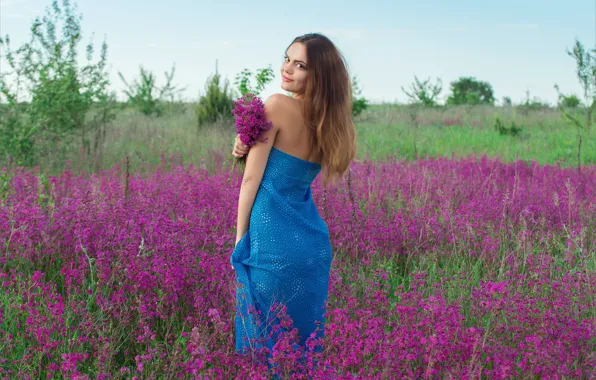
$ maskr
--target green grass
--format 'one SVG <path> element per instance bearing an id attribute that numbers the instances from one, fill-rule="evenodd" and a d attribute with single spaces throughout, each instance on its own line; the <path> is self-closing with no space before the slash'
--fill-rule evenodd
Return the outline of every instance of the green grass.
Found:
<path id="1" fill-rule="evenodd" d="M 563 166 L 577 166 L 578 131 L 565 123 L 556 111 L 530 113 L 526 115 L 500 109 L 487 107 L 467 109 L 463 108 L 444 111 L 434 110 L 422 110 L 417 117 L 417 121 L 413 121 L 406 111 L 397 107 L 377 106 L 368 112 L 357 125 L 360 156 L 368 156 L 374 160 L 389 158 L 411 160 L 427 156 L 452 156 L 461 157 L 484 154 L 510 162 L 517 159 L 527 161 L 535 160 L 542 164 L 559 164 Z M 593 128 L 583 136 L 581 164 L 596 163 L 596 129 Z M 500 135 L 493 127 L 496 116 L 507 122 L 513 121 L 522 128 L 522 133 L 517 136 Z M 455 125 L 444 125 L 443 121 L 452 121 Z"/>
<path id="2" fill-rule="evenodd" d="M 518 159 L 527 161 L 534 160 L 542 164 L 577 165 L 577 153 L 578 131 L 567 124 L 556 110 L 525 111 L 521 109 L 483 106 L 471 107 L 467 106 L 442 109 L 422 109 L 416 112 L 407 106 L 386 104 L 372 106 L 356 119 L 358 138 L 358 158 L 411 160 L 428 156 L 461 157 L 486 154 L 509 162 Z M 156 166 L 163 156 L 180 155 L 174 162 L 201 164 L 208 168 L 214 167 L 214 154 L 225 155 L 230 163 L 235 129 L 230 121 L 199 129 L 196 124 L 193 106 L 189 104 L 160 118 L 145 116 L 133 110 L 119 111 L 115 120 L 105 126 L 103 139 L 92 137 L 90 145 L 99 147 L 85 153 L 78 137 L 54 147 L 38 141 L 40 170 L 50 174 L 61 172 L 69 159 L 73 171 L 95 172 L 101 169 L 107 169 L 129 157 L 132 170 L 136 171 L 145 166 Z M 583 165 L 596 163 L 596 127 L 584 134 L 581 160 Z M 519 136 L 502 136 L 493 128 L 497 117 L 507 125 L 512 122 L 523 129 Z M 6 166 L 7 162 L 0 161 L 0 166 Z"/>
<path id="3" fill-rule="evenodd" d="M 383 159 L 388 157 L 410 160 L 426 156 L 462 156 L 487 154 L 492 157 L 498 157 L 505 161 L 512 161 L 518 159 L 527 161 L 534 160 L 542 164 L 553 164 L 558 162 L 563 166 L 572 166 L 577 164 L 577 155 L 578 135 L 577 131 L 560 128 L 553 130 L 537 127 L 527 131 L 522 136 L 501 136 L 493 130 L 468 126 L 422 126 L 415 130 L 411 127 L 403 125 L 361 124 L 357 126 L 361 153 L 368 153 L 373 160 Z M 596 163 L 596 135 L 593 131 L 590 135 L 584 137 L 582 145 L 582 164 L 591 163 Z M 391 134 L 395 135 L 393 139 L 387 139 Z"/>

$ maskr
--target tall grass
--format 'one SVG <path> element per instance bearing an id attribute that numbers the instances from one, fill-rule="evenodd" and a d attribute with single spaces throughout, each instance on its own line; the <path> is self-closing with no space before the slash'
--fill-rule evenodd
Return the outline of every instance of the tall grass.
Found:
<path id="1" fill-rule="evenodd" d="M 404 105 L 373 105 L 356 118 L 359 151 L 357 158 L 362 160 L 367 157 L 374 160 L 411 160 L 427 157 L 464 157 L 485 154 L 511 163 L 517 159 L 527 161 L 535 160 L 542 164 L 558 164 L 565 167 L 577 164 L 577 130 L 568 126 L 557 111 L 550 109 L 530 111 L 512 107 L 468 106 L 417 110 Z M 215 161 L 208 157 L 227 157 L 227 165 L 232 159 L 231 152 L 235 130 L 232 124 L 223 122 L 197 129 L 193 104 L 177 105 L 175 112 L 169 112 L 160 118 L 152 118 L 133 110 L 121 110 L 115 119 L 106 126 L 97 153 L 86 155 L 77 138 L 54 145 L 40 141 L 44 154 L 38 161 L 41 172 L 57 175 L 67 166 L 76 172 L 84 171 L 90 173 L 109 168 L 129 157 L 133 170 L 144 165 L 157 165 L 163 157 L 179 154 L 182 162 L 189 164 L 203 162 L 211 168 L 215 168 Z M 593 128 L 584 139 L 582 163 L 596 163 L 596 132 Z M 513 121 L 523 129 L 520 136 L 501 136 L 494 128 L 496 116 L 506 123 Z M 5 161 L 0 163 L 0 167 L 10 165 Z"/>

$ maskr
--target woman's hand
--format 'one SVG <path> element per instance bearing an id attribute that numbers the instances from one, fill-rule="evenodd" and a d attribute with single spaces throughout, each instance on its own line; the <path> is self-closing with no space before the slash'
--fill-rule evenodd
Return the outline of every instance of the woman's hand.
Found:
<path id="1" fill-rule="evenodd" d="M 241 158 L 248 153 L 249 149 L 249 147 L 248 147 L 242 143 L 238 135 L 237 134 L 235 141 L 235 143 L 232 154 L 234 157 Z"/>

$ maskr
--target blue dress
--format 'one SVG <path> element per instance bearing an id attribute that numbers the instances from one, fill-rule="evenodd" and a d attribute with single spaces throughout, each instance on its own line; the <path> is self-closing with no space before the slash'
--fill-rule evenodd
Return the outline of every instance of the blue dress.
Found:
<path id="1" fill-rule="evenodd" d="M 260 186 L 251 211 L 248 230 L 237 244 L 231 256 L 230 261 L 236 273 L 236 318 L 235 322 L 236 352 L 245 353 L 264 346 L 272 349 L 277 328 L 281 325 L 278 318 L 281 305 L 285 305 L 285 312 L 293 321 L 291 328 L 297 328 L 299 335 L 299 344 L 304 347 L 307 338 L 314 332 L 316 338 L 322 338 L 324 334 L 325 313 L 332 253 L 327 225 L 321 217 L 312 199 L 311 184 L 321 170 L 321 165 L 294 156 L 272 147 Z M 253 310 L 258 311 L 260 315 L 254 314 Z"/>

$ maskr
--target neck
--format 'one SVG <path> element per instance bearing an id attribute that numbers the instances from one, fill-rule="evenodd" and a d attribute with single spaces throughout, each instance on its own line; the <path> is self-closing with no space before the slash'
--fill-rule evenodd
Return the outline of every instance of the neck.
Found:
<path id="1" fill-rule="evenodd" d="M 299 99 L 302 100 L 304 99 L 304 95 L 302 94 L 296 93 L 292 93 L 292 97 L 295 99 Z"/>

